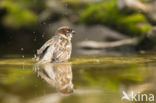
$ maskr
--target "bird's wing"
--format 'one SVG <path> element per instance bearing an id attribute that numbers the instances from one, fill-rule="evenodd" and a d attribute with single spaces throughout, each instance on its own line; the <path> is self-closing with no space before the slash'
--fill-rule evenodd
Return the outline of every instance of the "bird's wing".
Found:
<path id="1" fill-rule="evenodd" d="M 51 39 L 50 38 L 51 42 L 49 44 L 48 40 L 46 45 L 46 43 L 42 46 L 40 50 L 41 50 L 43 55 L 42 60 L 38 63 L 42 64 L 47 62 L 51 62 L 51 61 L 53 57 L 54 50 L 56 49 L 56 44 L 59 40 L 59 37 L 56 36 L 54 37 Z M 44 45 L 45 45 L 45 46 L 44 47 Z M 43 48 L 43 49 L 42 50 L 42 48 Z"/>
<path id="2" fill-rule="evenodd" d="M 40 55 L 51 45 L 54 44 L 55 40 L 56 37 L 54 37 L 52 38 L 45 43 L 38 51 L 37 49 L 37 54 Z"/>

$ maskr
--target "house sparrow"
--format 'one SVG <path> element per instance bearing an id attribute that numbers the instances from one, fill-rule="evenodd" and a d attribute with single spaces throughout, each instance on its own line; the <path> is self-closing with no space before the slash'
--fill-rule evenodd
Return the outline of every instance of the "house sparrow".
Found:
<path id="1" fill-rule="evenodd" d="M 71 41 L 72 35 L 76 32 L 74 31 L 68 27 L 67 26 L 63 26 L 63 27 L 58 28 L 55 34 L 55 36 L 54 36 L 49 40 L 38 50 L 37 49 L 37 54 L 40 55 L 44 54 L 43 55 L 43 59 L 42 57 L 41 61 L 39 61 L 39 64 L 54 62 L 63 62 L 69 59 L 71 55 L 72 45 Z"/>

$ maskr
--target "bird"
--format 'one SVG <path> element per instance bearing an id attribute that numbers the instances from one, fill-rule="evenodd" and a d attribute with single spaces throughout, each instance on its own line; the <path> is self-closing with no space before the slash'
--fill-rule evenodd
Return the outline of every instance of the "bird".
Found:
<path id="1" fill-rule="evenodd" d="M 37 49 L 37 55 L 39 56 L 43 55 L 41 59 L 38 63 L 41 64 L 47 63 L 51 63 L 55 62 L 58 63 L 67 61 L 71 57 L 72 45 L 71 40 L 74 33 L 75 35 L 75 31 L 67 26 L 63 26 L 63 27 L 58 28 L 56 31 L 54 36 L 46 42 L 45 43 L 38 51 Z"/>

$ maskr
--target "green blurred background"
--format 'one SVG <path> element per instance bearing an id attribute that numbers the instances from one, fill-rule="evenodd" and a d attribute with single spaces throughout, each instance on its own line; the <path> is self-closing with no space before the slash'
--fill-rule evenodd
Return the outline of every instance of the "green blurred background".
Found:
<path id="1" fill-rule="evenodd" d="M 91 51 L 87 49 L 96 50 L 92 46 L 88 46 L 86 42 L 89 41 L 95 41 L 96 43 L 101 42 L 116 43 L 116 41 L 129 40 L 127 39 L 137 38 L 137 44 L 130 43 L 127 45 L 124 41 L 121 45 L 109 48 L 109 45 L 107 48 L 99 47 L 97 51 L 103 52 L 103 50 L 118 51 L 118 52 L 141 51 L 155 51 L 156 27 L 155 29 L 156 19 L 155 6 L 156 4 L 154 0 L 131 0 L 130 2 L 127 0 L 1 0 L 0 3 L 0 54 L 18 54 L 22 53 L 35 54 L 37 49 L 49 38 L 54 35 L 55 30 L 59 27 L 66 25 L 76 30 L 77 34 L 74 36 L 73 41 L 74 46 L 73 55 L 78 55 L 85 54 L 84 51 Z M 79 45 L 82 41 L 86 41 L 85 44 Z M 90 54 L 97 55 L 91 52 Z M 81 48 L 83 51 L 82 53 Z"/>

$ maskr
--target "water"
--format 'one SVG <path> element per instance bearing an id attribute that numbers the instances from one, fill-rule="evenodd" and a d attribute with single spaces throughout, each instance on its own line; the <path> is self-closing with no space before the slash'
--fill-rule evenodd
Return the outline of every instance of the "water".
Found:
<path id="1" fill-rule="evenodd" d="M 147 95 L 151 94 L 156 95 L 156 90 L 155 86 L 156 82 L 156 55 L 138 55 L 140 56 L 128 57 L 73 57 L 69 62 L 58 64 L 35 65 L 35 62 L 30 58 L 24 57 L 26 58 L 10 57 L 0 58 L 0 103 L 132 103 L 128 100 L 121 100 L 124 91 L 129 97 L 132 92 L 142 94 L 147 94 Z M 143 102 L 137 103 L 153 103 L 155 102 Z"/>

